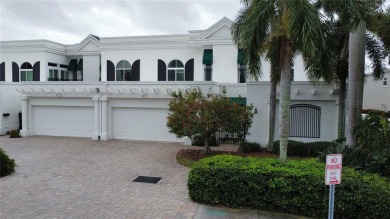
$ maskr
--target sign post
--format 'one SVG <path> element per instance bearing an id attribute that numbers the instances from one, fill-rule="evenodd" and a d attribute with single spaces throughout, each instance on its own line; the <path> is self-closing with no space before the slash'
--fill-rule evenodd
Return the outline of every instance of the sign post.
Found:
<path id="1" fill-rule="evenodd" d="M 342 154 L 330 154 L 326 157 L 325 178 L 325 185 L 330 185 L 329 200 L 328 219 L 333 219 L 334 207 L 334 203 L 335 185 L 341 183 L 342 160 Z"/>

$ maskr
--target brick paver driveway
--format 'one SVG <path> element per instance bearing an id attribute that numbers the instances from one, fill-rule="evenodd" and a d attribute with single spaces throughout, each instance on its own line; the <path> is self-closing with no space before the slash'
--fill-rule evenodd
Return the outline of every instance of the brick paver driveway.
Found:
<path id="1" fill-rule="evenodd" d="M 0 179 L 0 200 L 1 218 L 105 218 L 192 218 L 198 206 L 188 198 L 188 191 L 186 187 L 187 176 L 189 169 L 176 163 L 175 156 L 178 150 L 183 148 L 182 144 L 151 142 L 121 141 L 93 141 L 89 139 L 81 138 L 46 137 L 32 137 L 17 139 L 11 139 L 4 135 L 0 140 L 0 146 L 14 159 L 18 165 L 14 174 Z M 132 182 L 139 175 L 162 177 L 161 181 L 157 184 L 140 183 Z"/>

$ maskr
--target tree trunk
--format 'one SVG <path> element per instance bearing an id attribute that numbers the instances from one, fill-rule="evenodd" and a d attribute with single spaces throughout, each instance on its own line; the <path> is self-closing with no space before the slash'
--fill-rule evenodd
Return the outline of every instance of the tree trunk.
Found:
<path id="1" fill-rule="evenodd" d="M 362 105 L 363 99 L 364 76 L 365 54 L 365 44 L 366 24 L 362 21 L 358 27 L 355 31 L 350 33 L 349 42 L 349 70 L 348 97 L 348 121 L 347 138 L 347 142 L 351 148 L 357 146 L 356 140 L 354 136 L 354 130 L 361 118 Z"/>
<path id="2" fill-rule="evenodd" d="M 279 127 L 280 139 L 280 157 L 279 155 L 281 161 L 287 161 L 287 151 L 289 131 L 290 109 L 291 80 L 291 68 L 293 55 L 292 52 L 292 46 L 289 40 L 285 39 L 282 46 L 281 57 L 281 72 L 280 87 L 279 110 L 279 119 L 280 123 Z"/>
<path id="3" fill-rule="evenodd" d="M 341 79 L 340 78 L 339 84 L 340 82 L 339 89 L 339 98 L 338 117 L 338 138 L 344 138 L 345 136 L 345 110 L 346 86 L 346 79 L 345 77 Z"/>
<path id="4" fill-rule="evenodd" d="M 268 140 L 267 151 L 271 151 L 273 150 L 273 146 L 275 129 L 275 123 L 276 105 L 276 97 L 277 81 L 272 79 L 271 78 L 270 92 L 270 96 L 269 115 L 269 133 Z"/>
<path id="5" fill-rule="evenodd" d="M 209 155 L 211 151 L 209 146 L 208 137 L 205 137 L 205 144 L 204 151 L 203 151 L 205 155 Z"/>

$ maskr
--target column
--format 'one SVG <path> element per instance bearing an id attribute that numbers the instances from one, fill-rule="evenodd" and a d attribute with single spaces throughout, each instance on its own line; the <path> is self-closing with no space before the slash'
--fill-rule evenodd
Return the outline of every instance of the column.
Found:
<path id="1" fill-rule="evenodd" d="M 21 136 L 24 137 L 28 136 L 30 135 L 28 125 L 28 98 L 27 96 L 23 96 L 22 99 L 22 130 L 20 132 Z"/>
<path id="2" fill-rule="evenodd" d="M 102 118 L 101 116 L 102 122 L 102 127 L 101 140 L 103 140 L 105 141 L 109 139 L 110 138 L 108 132 L 107 134 L 108 126 L 108 101 L 107 97 L 103 97 L 101 98 L 102 108 Z"/>
<path id="3" fill-rule="evenodd" d="M 99 99 L 101 99 L 97 96 L 96 96 L 92 98 L 92 99 L 94 103 L 94 132 L 92 136 L 92 140 L 99 140 L 100 130 L 100 108 L 99 103 L 100 103 Z"/>

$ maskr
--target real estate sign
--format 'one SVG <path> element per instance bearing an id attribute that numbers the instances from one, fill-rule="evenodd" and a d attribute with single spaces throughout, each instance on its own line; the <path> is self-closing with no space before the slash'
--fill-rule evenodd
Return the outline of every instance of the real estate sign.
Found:
<path id="1" fill-rule="evenodd" d="M 328 154 L 326 158 L 325 178 L 325 185 L 333 185 L 340 184 L 341 182 L 342 161 L 342 154 Z"/>

